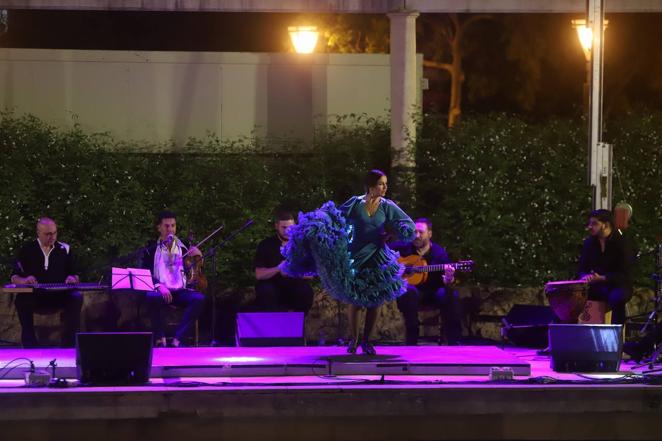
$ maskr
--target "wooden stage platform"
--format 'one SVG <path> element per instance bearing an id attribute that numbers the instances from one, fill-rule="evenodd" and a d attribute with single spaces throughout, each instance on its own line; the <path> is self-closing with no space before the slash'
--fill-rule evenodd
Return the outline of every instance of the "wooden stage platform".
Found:
<path id="1" fill-rule="evenodd" d="M 424 346 L 414 347 L 382 346 L 376 356 L 348 355 L 339 347 L 265 348 L 195 348 L 154 350 L 151 384 L 133 387 L 76 387 L 75 380 L 68 380 L 69 388 L 22 388 L 22 367 L 0 373 L 0 436 L 2 440 L 40 439 L 49 440 L 198 440 L 312 440 L 561 439 L 662 439 L 662 388 L 654 375 L 640 376 L 642 370 L 623 364 L 619 373 L 596 375 L 557 374 L 549 369 L 549 358 L 536 355 L 534 350 L 485 346 Z M 74 350 L 37 350 L 1 349 L 0 365 L 20 356 L 33 360 L 40 369 L 56 357 L 58 376 L 75 378 Z M 517 374 L 513 381 L 490 381 L 487 374 L 491 367 L 509 367 Z"/>
<path id="2" fill-rule="evenodd" d="M 489 346 L 422 346 L 418 347 L 388 346 L 379 348 L 378 356 L 347 355 L 345 347 L 304 347 L 252 348 L 240 347 L 158 348 L 153 351 L 151 377 L 163 378 L 184 377 L 209 377 L 357 375 L 488 375 L 491 367 L 510 368 L 517 376 L 528 376 L 531 372 L 529 363 L 495 347 Z M 56 376 L 76 379 L 75 349 L 6 349 L 0 351 L 0 367 L 15 358 L 24 357 L 33 360 L 38 367 L 47 366 L 50 360 L 57 359 Z M 8 373 L 5 378 L 22 378 L 28 367 L 23 366 Z"/>

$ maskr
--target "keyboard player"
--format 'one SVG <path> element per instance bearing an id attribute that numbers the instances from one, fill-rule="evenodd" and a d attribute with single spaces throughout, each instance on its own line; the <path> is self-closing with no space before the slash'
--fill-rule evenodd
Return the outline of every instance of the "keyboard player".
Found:
<path id="1" fill-rule="evenodd" d="M 39 283 L 63 283 L 71 286 L 79 283 L 79 277 L 75 267 L 74 258 L 69 245 L 57 240 L 57 225 L 53 219 L 43 217 L 38 220 L 36 227 L 37 238 L 24 244 L 18 253 L 11 279 L 11 283 L 33 285 Z M 75 289 L 52 291 L 36 289 L 32 292 L 16 294 L 15 303 L 21 327 L 21 341 L 24 348 L 39 346 L 34 330 L 33 313 L 42 310 L 63 309 L 62 320 L 62 336 L 61 343 L 63 347 L 73 347 L 75 343 L 75 336 L 80 328 L 80 318 L 83 298 L 81 293 Z"/>

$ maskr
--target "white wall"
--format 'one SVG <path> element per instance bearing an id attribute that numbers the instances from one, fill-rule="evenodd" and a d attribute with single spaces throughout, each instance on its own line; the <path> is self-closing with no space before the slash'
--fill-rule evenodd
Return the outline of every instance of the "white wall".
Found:
<path id="1" fill-rule="evenodd" d="M 179 143 L 191 136 L 203 137 L 210 131 L 226 141 L 253 135 L 310 137 L 315 124 L 323 123 L 335 115 L 354 113 L 387 118 L 390 106 L 389 99 L 390 66 L 388 54 L 317 54 L 306 56 L 282 54 L 179 52 L 90 51 L 26 49 L 0 49 L 0 107 L 13 109 L 18 113 L 31 113 L 58 126 L 72 125 L 74 114 L 84 130 L 91 132 L 108 131 L 118 139 L 160 142 L 172 139 Z M 419 78 L 421 60 L 419 55 Z"/>

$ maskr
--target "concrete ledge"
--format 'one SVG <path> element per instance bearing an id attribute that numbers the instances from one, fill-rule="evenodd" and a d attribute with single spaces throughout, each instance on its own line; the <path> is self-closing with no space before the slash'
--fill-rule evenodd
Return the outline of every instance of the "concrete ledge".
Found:
<path id="1" fill-rule="evenodd" d="M 323 389 L 307 387 L 241 388 L 200 388 L 189 390 L 156 387 L 134 391 L 129 388 L 58 391 L 47 390 L 3 392 L 0 407 L 0 429 L 4 439 L 88 439 L 91 435 L 95 440 L 116 439 L 131 440 L 146 439 L 179 440 L 184 432 L 188 439 L 279 440 L 484 439 L 659 439 L 658 430 L 662 389 L 649 386 L 498 386 L 420 386 L 381 386 L 332 386 Z"/>

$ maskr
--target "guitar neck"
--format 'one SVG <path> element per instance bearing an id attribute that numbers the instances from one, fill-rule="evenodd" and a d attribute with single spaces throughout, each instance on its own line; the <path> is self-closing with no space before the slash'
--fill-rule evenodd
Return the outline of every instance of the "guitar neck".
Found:
<path id="1" fill-rule="evenodd" d="M 432 272 L 445 271 L 446 268 L 450 268 L 457 269 L 458 266 L 461 266 L 457 263 L 450 263 L 446 264 L 441 264 L 421 266 L 415 266 L 411 268 L 411 272 Z"/>

